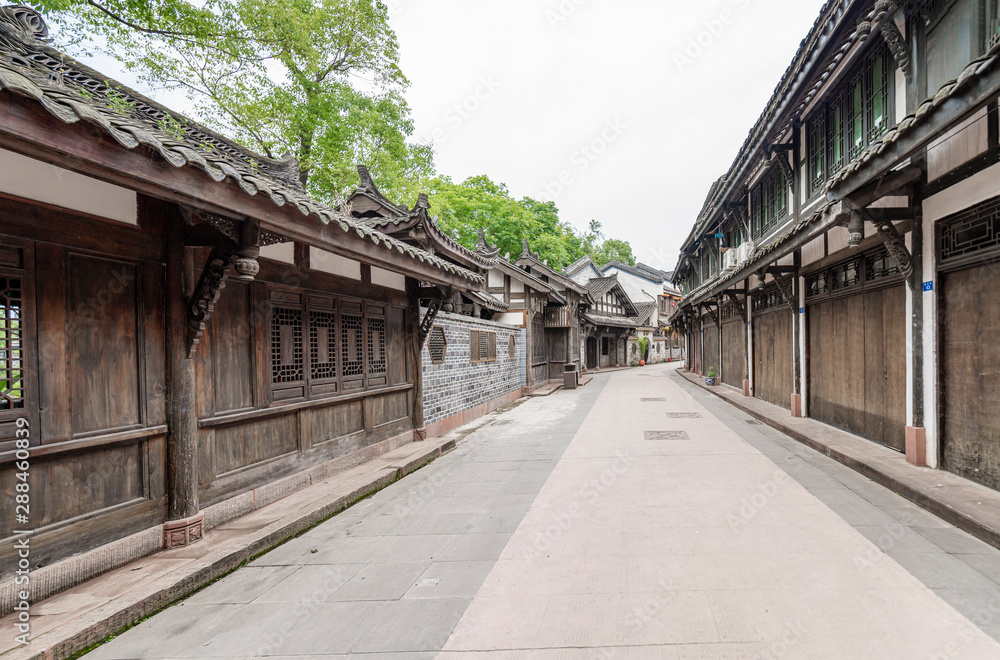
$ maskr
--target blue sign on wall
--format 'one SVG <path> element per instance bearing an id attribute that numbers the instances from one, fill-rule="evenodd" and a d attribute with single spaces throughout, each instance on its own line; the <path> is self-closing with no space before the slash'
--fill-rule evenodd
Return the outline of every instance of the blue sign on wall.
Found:
<path id="1" fill-rule="evenodd" d="M 934 285 L 933 281 L 929 281 L 931 282 L 927 282 L 923 283 L 923 291 L 925 292 L 929 292 L 934 290 Z"/>

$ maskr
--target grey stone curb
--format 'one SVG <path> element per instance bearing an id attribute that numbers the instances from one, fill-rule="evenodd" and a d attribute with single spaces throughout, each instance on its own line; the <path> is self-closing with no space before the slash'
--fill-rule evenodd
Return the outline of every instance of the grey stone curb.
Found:
<path id="1" fill-rule="evenodd" d="M 188 596 L 254 558 L 263 554 L 368 496 L 425 466 L 455 448 L 456 440 L 448 440 L 439 444 L 431 444 L 426 451 L 408 459 L 401 465 L 393 465 L 371 475 L 372 479 L 349 493 L 318 502 L 306 513 L 289 515 L 227 545 L 184 567 L 179 575 L 164 576 L 145 588 L 138 590 L 32 640 L 32 647 L 5 657 L 35 660 L 49 660 L 71 657 L 138 623 L 155 613 Z M 163 581 L 173 580 L 164 586 Z"/>
<path id="2" fill-rule="evenodd" d="M 683 381 L 711 393 L 737 409 L 797 441 L 854 470 L 882 486 L 896 493 L 947 522 L 1000 550 L 1000 528 L 956 508 L 935 494 L 915 483 L 888 473 L 869 462 L 834 448 L 758 411 L 752 409 L 726 396 L 716 387 L 709 387 L 696 380 L 678 372 L 677 376 Z"/>

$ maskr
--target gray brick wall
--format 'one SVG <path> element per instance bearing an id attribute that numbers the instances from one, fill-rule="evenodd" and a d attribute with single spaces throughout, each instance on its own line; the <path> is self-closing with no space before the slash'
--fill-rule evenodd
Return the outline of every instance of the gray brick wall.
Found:
<path id="1" fill-rule="evenodd" d="M 422 358 L 424 422 L 428 424 L 447 418 L 522 388 L 526 385 L 526 331 L 522 328 L 453 314 L 439 313 L 434 325 L 444 328 L 447 344 L 444 364 L 432 365 L 427 345 L 423 347 Z M 483 330 L 497 332 L 497 358 L 495 362 L 474 363 L 470 361 L 470 330 Z M 512 335 L 515 339 L 515 358 L 509 357 L 509 340 Z"/>

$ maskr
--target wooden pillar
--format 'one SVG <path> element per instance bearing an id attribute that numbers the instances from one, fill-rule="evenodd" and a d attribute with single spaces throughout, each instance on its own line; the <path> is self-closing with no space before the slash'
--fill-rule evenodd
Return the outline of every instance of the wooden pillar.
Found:
<path id="1" fill-rule="evenodd" d="M 802 288 L 800 284 L 800 278 L 797 274 L 800 263 L 800 251 L 795 251 L 794 256 L 794 264 L 796 268 L 796 275 L 790 278 L 793 309 L 792 329 L 793 359 L 793 391 L 791 395 L 791 413 L 793 417 L 803 417 L 802 375 L 803 354 L 801 343 L 801 336 L 803 327 L 804 307 L 801 297 Z"/>
<path id="2" fill-rule="evenodd" d="M 746 321 L 743 331 L 744 353 L 745 357 L 744 366 L 743 391 L 744 396 L 750 397 L 750 376 L 751 352 L 752 348 L 750 338 L 750 322 L 752 309 L 749 282 L 749 278 L 744 280 L 744 297 L 743 304 L 745 308 L 745 313 L 743 317 Z"/>
<path id="3" fill-rule="evenodd" d="M 197 429 L 195 360 L 188 356 L 188 302 L 193 285 L 192 279 L 185 277 L 186 264 L 182 221 L 176 212 L 169 211 L 170 228 L 167 233 L 166 255 L 167 361 L 167 420 L 168 426 L 167 453 L 168 520 L 164 525 L 164 547 L 168 549 L 188 545 L 201 539 L 204 534 L 204 515 L 199 511 Z"/>
<path id="4" fill-rule="evenodd" d="M 913 271 L 906 285 L 906 307 L 909 314 L 907 333 L 907 425 L 905 431 L 905 451 L 907 462 L 917 466 L 928 466 L 927 433 L 925 423 L 925 363 L 924 329 L 925 317 L 923 284 L 925 276 L 925 242 L 922 207 L 922 203 L 914 203 L 914 219 L 908 241 L 914 265 Z M 915 186 L 914 199 L 920 199 L 920 186 Z M 925 281 L 933 281 L 932 275 Z"/>
<path id="5" fill-rule="evenodd" d="M 414 441 L 426 440 L 427 434 L 424 424 L 423 399 L 422 364 L 422 351 L 423 339 L 420 328 L 421 324 L 421 314 L 419 290 L 420 286 L 419 281 L 412 278 L 407 278 L 406 284 L 408 303 L 406 342 L 408 360 L 408 370 L 409 378 L 413 385 L 412 396 L 412 419 L 414 431 Z"/>
<path id="6" fill-rule="evenodd" d="M 747 345 L 746 355 L 747 363 L 747 372 L 746 379 L 744 383 L 744 395 L 748 397 L 752 396 L 753 392 L 754 371 L 753 367 L 754 363 L 754 354 L 755 348 L 753 340 L 753 317 L 752 294 L 748 278 L 745 285 L 746 297 L 745 301 L 748 321 L 745 334 Z"/>

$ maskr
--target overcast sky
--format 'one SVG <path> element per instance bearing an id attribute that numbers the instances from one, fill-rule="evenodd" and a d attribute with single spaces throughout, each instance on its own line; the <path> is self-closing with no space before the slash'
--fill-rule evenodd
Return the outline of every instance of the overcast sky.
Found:
<path id="1" fill-rule="evenodd" d="M 514 196 L 554 199 L 563 219 L 582 229 L 593 218 L 603 223 L 606 235 L 630 241 L 639 261 L 670 269 L 712 182 L 726 171 L 823 5 L 823 0 L 388 0 L 392 24 L 400 40 L 402 69 L 412 83 L 408 95 L 419 140 L 435 140 L 437 170 L 458 180 L 480 173 L 507 184 Z"/>
<path id="2" fill-rule="evenodd" d="M 583 230 L 592 218 L 602 222 L 606 236 L 629 240 L 639 261 L 670 270 L 712 182 L 725 173 L 823 5 L 823 0 L 386 0 L 400 44 L 401 67 L 412 83 L 407 95 L 416 124 L 415 140 L 435 143 L 437 170 L 459 182 L 478 173 L 507 184 L 514 196 L 555 200 L 562 219 Z M 117 62 L 101 56 L 91 60 L 94 67 L 129 84 L 136 84 Z M 185 113 L 191 106 L 181 94 L 139 88 L 168 106 Z"/>

